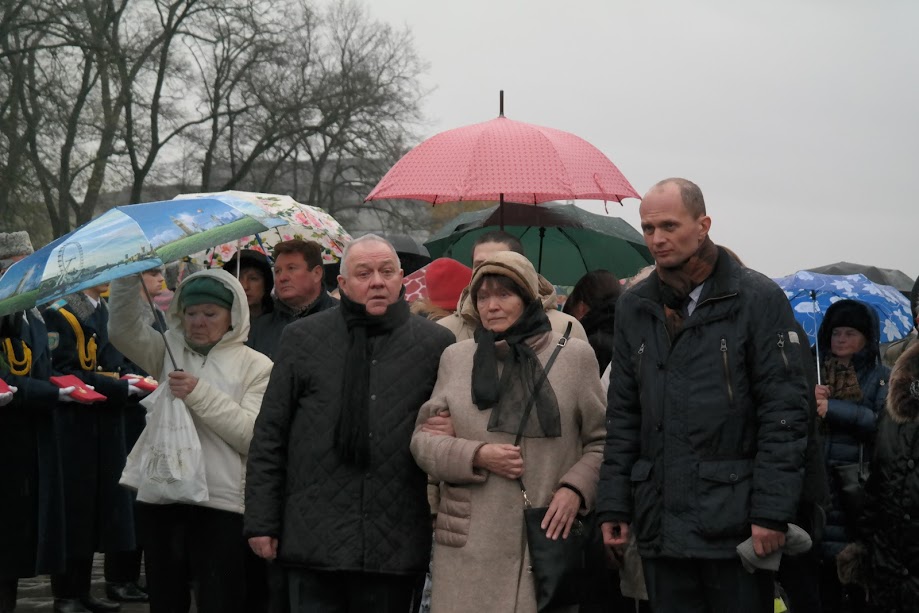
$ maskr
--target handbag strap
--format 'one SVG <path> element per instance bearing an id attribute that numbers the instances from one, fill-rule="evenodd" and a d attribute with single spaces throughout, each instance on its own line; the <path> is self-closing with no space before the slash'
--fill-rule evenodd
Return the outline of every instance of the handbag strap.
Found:
<path id="1" fill-rule="evenodd" d="M 570 320 L 563 335 L 558 341 L 543 370 L 543 373 L 534 386 L 533 391 L 522 414 L 521 421 L 515 438 L 514 445 L 519 446 L 532 408 L 535 403 L 537 395 L 544 381 L 546 381 L 548 374 L 560 351 L 567 344 L 572 328 L 572 323 Z M 526 489 L 521 478 L 517 479 L 523 495 L 525 507 L 530 509 L 530 504 L 526 494 Z"/>

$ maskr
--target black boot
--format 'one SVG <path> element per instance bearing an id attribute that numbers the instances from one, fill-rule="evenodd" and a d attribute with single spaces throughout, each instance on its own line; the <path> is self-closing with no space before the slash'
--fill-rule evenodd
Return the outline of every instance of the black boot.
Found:
<path id="1" fill-rule="evenodd" d="M 54 598 L 53 613 L 90 613 L 90 610 L 83 606 L 78 599 Z"/>
<path id="2" fill-rule="evenodd" d="M 141 589 L 136 582 L 106 582 L 106 597 L 110 600 L 118 602 L 148 602 L 149 598 L 146 592 Z"/>
<path id="3" fill-rule="evenodd" d="M 80 604 L 92 613 L 113 613 L 121 610 L 120 604 L 106 599 L 97 598 L 88 593 L 79 599 Z"/>

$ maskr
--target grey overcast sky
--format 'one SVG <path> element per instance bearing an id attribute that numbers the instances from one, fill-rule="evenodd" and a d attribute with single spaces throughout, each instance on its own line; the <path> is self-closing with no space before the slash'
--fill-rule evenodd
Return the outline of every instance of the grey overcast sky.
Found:
<path id="1" fill-rule="evenodd" d="M 498 113 L 498 90 L 505 89 L 505 112 L 509 118 L 573 132 L 600 148 L 622 171 L 640 194 L 661 178 L 680 175 L 699 183 L 705 195 L 715 241 L 733 248 L 750 266 L 772 276 L 842 260 L 900 269 L 913 277 L 919 274 L 917 185 L 919 160 L 919 3 L 915 0 L 777 0 L 763 1 L 672 0 L 375 0 L 367 4 L 374 17 L 412 30 L 418 52 L 430 65 L 423 84 L 433 90 L 425 100 L 423 136 L 493 118 Z M 629 199 L 608 209 L 638 227 L 638 200 Z M 596 203 L 578 203 L 595 211 Z"/>

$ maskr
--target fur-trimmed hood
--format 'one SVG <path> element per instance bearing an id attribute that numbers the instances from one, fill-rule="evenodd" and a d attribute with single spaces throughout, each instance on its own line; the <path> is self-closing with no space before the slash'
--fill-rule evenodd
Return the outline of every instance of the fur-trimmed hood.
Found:
<path id="1" fill-rule="evenodd" d="M 914 343 L 897 359 L 890 378 L 886 409 L 891 418 L 898 423 L 906 423 L 919 420 L 919 343 Z"/>

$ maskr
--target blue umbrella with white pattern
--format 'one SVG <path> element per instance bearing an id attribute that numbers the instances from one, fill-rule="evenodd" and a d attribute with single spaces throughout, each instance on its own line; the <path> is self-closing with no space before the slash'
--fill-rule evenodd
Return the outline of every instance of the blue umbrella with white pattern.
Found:
<path id="1" fill-rule="evenodd" d="M 860 301 L 872 308 L 877 314 L 880 326 L 879 339 L 882 344 L 905 338 L 914 326 L 908 299 L 894 287 L 874 283 L 861 274 L 845 275 L 827 275 L 805 271 L 800 272 L 775 280 L 784 291 L 791 304 L 796 318 L 808 334 L 811 345 L 816 344 L 816 336 L 827 308 L 839 300 L 848 299 Z"/>

